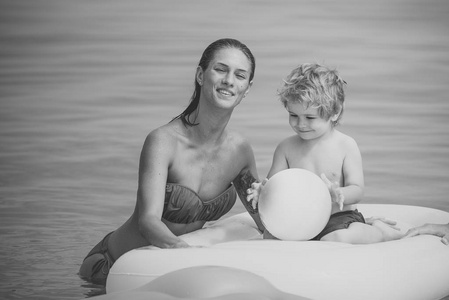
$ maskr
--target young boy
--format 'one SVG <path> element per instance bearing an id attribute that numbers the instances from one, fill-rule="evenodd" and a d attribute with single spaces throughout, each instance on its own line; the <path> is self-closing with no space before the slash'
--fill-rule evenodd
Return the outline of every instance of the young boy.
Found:
<path id="1" fill-rule="evenodd" d="M 296 135 L 287 138 L 278 145 L 275 151 L 271 168 L 267 177 L 269 178 L 278 172 L 290 168 L 302 168 L 313 172 L 322 178 L 328 187 L 333 202 L 330 220 L 324 229 L 314 240 L 343 242 L 357 244 L 380 242 L 400 238 L 402 234 L 382 221 L 378 220 L 373 221 L 372 225 L 366 224 L 363 215 L 357 211 L 357 203 L 361 201 L 364 191 L 364 180 L 361 155 L 358 146 L 354 139 L 336 129 L 343 112 L 345 95 L 343 89 L 345 82 L 341 79 L 336 71 L 317 64 L 303 64 L 289 74 L 279 92 L 280 99 L 289 114 L 289 122 Z M 258 200 L 258 196 L 263 184 L 255 183 L 249 191 L 248 201 L 253 199 L 253 206 Z M 273 237 L 266 233 L 265 237 Z"/>

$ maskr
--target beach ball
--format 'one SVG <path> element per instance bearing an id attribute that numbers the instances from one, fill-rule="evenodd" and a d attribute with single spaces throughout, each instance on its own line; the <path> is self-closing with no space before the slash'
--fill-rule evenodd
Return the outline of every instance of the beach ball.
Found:
<path id="1" fill-rule="evenodd" d="M 281 171 L 272 176 L 265 184 L 259 196 L 259 200 L 258 204 L 261 221 L 269 232 L 278 239 L 295 241 L 312 239 L 322 231 L 329 220 L 331 212 L 331 199 L 329 191 L 326 185 L 319 176 L 305 169 L 292 168 Z"/>

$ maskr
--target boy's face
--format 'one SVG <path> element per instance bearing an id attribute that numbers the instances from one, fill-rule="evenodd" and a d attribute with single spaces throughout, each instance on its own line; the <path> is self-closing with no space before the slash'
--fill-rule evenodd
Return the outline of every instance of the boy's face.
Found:
<path id="1" fill-rule="evenodd" d="M 302 103 L 289 101 L 286 104 L 286 108 L 289 114 L 289 123 L 292 128 L 302 139 L 306 140 L 310 140 L 318 138 L 322 136 L 331 131 L 332 127 L 331 119 L 327 120 L 321 117 L 318 112 L 318 109 L 313 107 L 305 108 Z"/>

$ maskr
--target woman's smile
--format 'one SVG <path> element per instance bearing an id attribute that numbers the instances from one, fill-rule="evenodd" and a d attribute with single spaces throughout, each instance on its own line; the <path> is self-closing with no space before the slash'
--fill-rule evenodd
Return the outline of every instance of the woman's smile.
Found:
<path id="1" fill-rule="evenodd" d="M 234 96 L 234 93 L 226 89 L 220 88 L 219 87 L 216 91 L 220 94 L 226 96 L 224 97 Z"/>

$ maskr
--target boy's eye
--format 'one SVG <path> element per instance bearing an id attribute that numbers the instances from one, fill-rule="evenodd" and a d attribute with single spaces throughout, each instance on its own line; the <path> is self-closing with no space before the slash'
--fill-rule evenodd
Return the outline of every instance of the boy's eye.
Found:
<path id="1" fill-rule="evenodd" d="M 236 76 L 240 79 L 246 79 L 246 76 L 243 74 L 237 74 Z"/>

